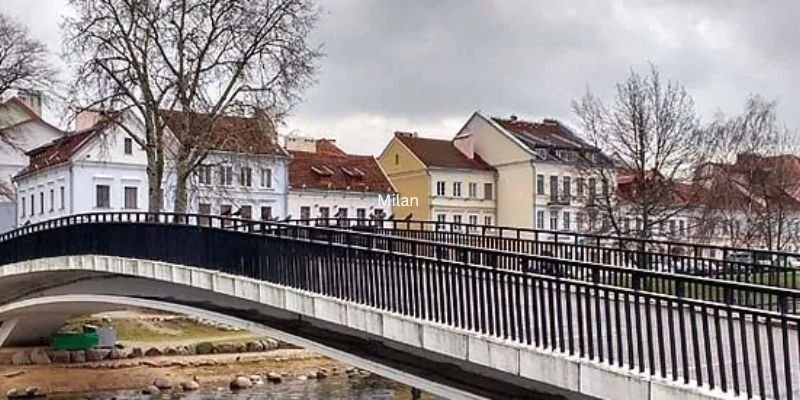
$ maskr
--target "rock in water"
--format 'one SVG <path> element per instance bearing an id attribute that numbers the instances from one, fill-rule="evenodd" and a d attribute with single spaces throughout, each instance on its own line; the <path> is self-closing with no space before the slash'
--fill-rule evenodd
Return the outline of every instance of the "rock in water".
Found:
<path id="1" fill-rule="evenodd" d="M 144 354 L 142 349 L 137 347 L 136 347 L 132 349 L 130 354 L 127 356 L 130 358 L 139 358 L 143 357 Z"/>
<path id="2" fill-rule="evenodd" d="M 52 361 L 47 353 L 44 349 L 34 349 L 30 354 L 30 359 L 33 364 L 42 365 L 51 364 Z"/>
<path id="3" fill-rule="evenodd" d="M 152 385 L 142 390 L 142 394 L 147 395 L 155 395 L 160 394 L 160 390 L 155 386 L 152 386 Z"/>
<path id="4" fill-rule="evenodd" d="M 252 387 L 253 385 L 252 381 L 246 377 L 241 376 L 236 378 L 229 384 L 231 390 L 239 390 L 248 389 Z"/>
<path id="5" fill-rule="evenodd" d="M 195 381 L 187 381 L 181 383 L 181 389 L 184 391 L 195 391 L 199 389 L 200 387 L 199 383 Z"/>
<path id="6" fill-rule="evenodd" d="M 172 388 L 172 385 L 170 381 L 164 378 L 159 378 L 154 381 L 153 386 L 157 387 L 160 390 L 168 390 Z"/>
<path id="7" fill-rule="evenodd" d="M 326 372 L 323 370 L 318 370 L 316 374 L 317 379 L 324 379 L 328 377 L 327 372 Z"/>
<path id="8" fill-rule="evenodd" d="M 282 376 L 278 374 L 273 372 L 269 372 L 267 375 L 267 381 L 274 383 L 281 383 L 282 379 Z"/>

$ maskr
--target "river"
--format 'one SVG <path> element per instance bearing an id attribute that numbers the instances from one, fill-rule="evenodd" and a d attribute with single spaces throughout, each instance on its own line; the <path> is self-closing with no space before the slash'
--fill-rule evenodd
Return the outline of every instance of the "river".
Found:
<path id="1" fill-rule="evenodd" d="M 310 380 L 306 381 L 290 380 L 280 384 L 273 384 L 267 383 L 255 386 L 251 389 L 238 392 L 232 392 L 227 388 L 204 388 L 195 392 L 162 396 L 163 399 L 178 398 L 189 400 L 258 400 L 262 399 L 287 400 L 319 400 L 338 399 L 361 400 L 411 400 L 411 389 L 401 384 L 373 375 L 368 377 L 349 379 L 345 377 L 332 377 L 322 380 Z M 148 400 L 156 397 L 141 394 L 137 391 L 117 391 L 113 392 L 88 393 L 68 395 L 50 396 L 51 400 L 82 400 L 86 399 L 97 400 Z M 423 399 L 434 399 L 429 395 L 423 395 Z"/>

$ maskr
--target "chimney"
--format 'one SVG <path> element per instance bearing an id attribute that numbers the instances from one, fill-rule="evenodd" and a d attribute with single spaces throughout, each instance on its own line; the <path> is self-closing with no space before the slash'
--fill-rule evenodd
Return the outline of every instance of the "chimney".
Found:
<path id="1" fill-rule="evenodd" d="M 418 136 L 417 132 L 411 132 L 395 131 L 394 134 L 397 137 L 416 138 Z"/>
<path id="2" fill-rule="evenodd" d="M 557 120 L 553 118 L 544 118 L 543 121 L 544 124 L 553 125 L 557 125 L 559 124 Z"/>
<path id="3" fill-rule="evenodd" d="M 102 119 L 102 115 L 99 111 L 89 110 L 84 110 L 77 113 L 75 117 L 75 130 L 78 131 L 88 129 L 93 127 Z"/>
<path id="4" fill-rule="evenodd" d="M 316 153 L 317 148 L 316 144 L 316 140 L 314 138 L 298 136 L 287 136 L 284 147 L 289 151 L 298 151 Z"/>
<path id="5" fill-rule="evenodd" d="M 473 135 L 468 132 L 463 132 L 455 137 L 453 140 L 453 145 L 462 153 L 468 158 L 473 159 L 474 157 L 474 144 Z"/>
<path id="6" fill-rule="evenodd" d="M 519 119 L 518 118 L 515 114 L 511 114 L 509 117 L 509 119 L 511 122 L 515 122 Z"/>
<path id="7" fill-rule="evenodd" d="M 42 113 L 42 94 L 39 90 L 25 89 L 20 89 L 17 93 L 17 97 L 37 115 L 41 117 Z"/>

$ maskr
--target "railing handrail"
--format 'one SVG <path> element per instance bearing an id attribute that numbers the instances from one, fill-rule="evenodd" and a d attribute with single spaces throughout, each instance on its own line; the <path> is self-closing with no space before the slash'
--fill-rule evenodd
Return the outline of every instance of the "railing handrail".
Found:
<path id="1" fill-rule="evenodd" d="M 716 279 L 683 274 L 677 274 L 644 269 L 631 268 L 579 260 L 572 260 L 549 256 L 439 242 L 421 239 L 392 236 L 342 229 L 334 225 L 315 226 L 298 224 L 291 222 L 251 220 L 233 217 L 190 213 L 182 213 L 162 212 L 158 213 L 140 212 L 94 212 L 82 214 L 76 214 L 42 222 L 24 227 L 0 236 L 0 243 L 7 240 L 9 233 L 16 237 L 27 232 L 31 232 L 49 227 L 65 226 L 62 222 L 76 221 L 70 225 L 97 223 L 113 223 L 118 222 L 167 225 L 176 224 L 175 217 L 188 220 L 192 218 L 214 220 L 220 221 L 220 228 L 225 230 L 223 222 L 232 223 L 231 228 L 260 225 L 288 228 L 299 228 L 322 232 L 345 234 L 357 237 L 388 240 L 413 244 L 433 246 L 448 250 L 473 252 L 550 263 L 565 263 L 589 269 L 631 275 L 631 278 L 644 278 L 663 279 L 677 283 L 706 285 L 722 289 L 741 290 L 787 298 L 800 298 L 800 290 L 795 289 Z M 137 216 L 136 221 L 118 219 L 114 220 L 114 216 Z M 160 222 L 161 217 L 172 217 L 173 221 Z M 195 226 L 190 224 L 182 224 L 178 222 L 177 224 Z"/>

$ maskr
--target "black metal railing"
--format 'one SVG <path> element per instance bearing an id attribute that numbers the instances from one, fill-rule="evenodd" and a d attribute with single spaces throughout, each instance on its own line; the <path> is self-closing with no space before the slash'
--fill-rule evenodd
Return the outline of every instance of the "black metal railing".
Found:
<path id="1" fill-rule="evenodd" d="M 717 302 L 686 298 L 684 293 L 653 293 L 636 288 L 601 284 L 602 276 L 625 268 L 521 253 L 422 241 L 335 228 L 246 221 L 218 216 L 127 213 L 109 213 L 63 217 L 0 235 L 0 265 L 45 257 L 84 254 L 96 254 L 174 262 L 254 278 L 396 313 L 578 357 L 648 375 L 740 395 L 790 399 L 799 397 L 800 359 L 800 318 L 783 310 L 771 311 L 733 305 L 728 296 Z M 558 268 L 591 268 L 592 282 L 530 268 L 535 261 Z M 723 281 L 713 281 L 730 288 L 765 290 L 780 298 L 795 294 L 789 290 Z M 671 276 L 660 272 L 626 269 L 631 277 Z M 672 276 L 685 282 L 702 282 L 708 278 Z M 502 268 L 500 264 L 514 261 L 520 268 Z M 421 250 L 428 246 L 435 249 L 432 256 Z"/>
<path id="2" fill-rule="evenodd" d="M 369 224 L 375 228 L 376 233 L 503 250 L 531 252 L 537 254 L 642 269 L 655 270 L 685 275 L 703 276 L 715 279 L 794 289 L 800 289 L 800 254 L 786 252 L 707 245 L 684 242 L 609 236 L 497 226 L 475 225 L 444 222 L 388 220 L 388 221 L 339 220 L 335 223 L 341 227 Z M 323 224 L 321 219 L 294 222 L 308 224 Z"/>

